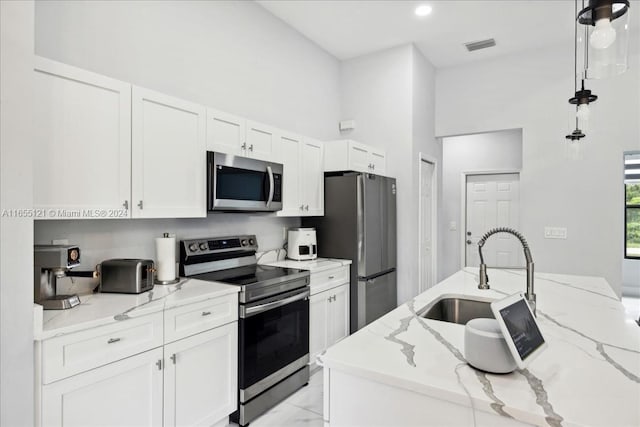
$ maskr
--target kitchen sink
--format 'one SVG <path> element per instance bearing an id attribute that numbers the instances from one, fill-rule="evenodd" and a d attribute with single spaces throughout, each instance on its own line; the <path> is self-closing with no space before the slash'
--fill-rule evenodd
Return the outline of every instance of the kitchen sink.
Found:
<path id="1" fill-rule="evenodd" d="M 441 321 L 465 325 L 470 320 L 476 318 L 495 318 L 490 307 L 492 300 L 484 299 L 474 299 L 470 297 L 458 296 L 449 296 L 445 295 L 431 303 L 417 314 L 421 317 Z"/>

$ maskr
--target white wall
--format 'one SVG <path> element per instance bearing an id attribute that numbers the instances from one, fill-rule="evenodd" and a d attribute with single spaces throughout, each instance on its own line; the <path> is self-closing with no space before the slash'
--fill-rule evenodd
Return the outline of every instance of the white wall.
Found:
<path id="1" fill-rule="evenodd" d="M 440 280 L 456 272 L 462 267 L 460 256 L 462 243 L 466 231 L 461 220 L 462 205 L 461 201 L 464 196 L 462 189 L 462 173 L 466 172 L 520 170 L 522 166 L 522 133 L 520 129 L 443 138 L 442 146 L 443 152 L 443 169 L 442 192 L 443 196 L 442 211 L 440 222 L 440 229 L 443 235 L 441 251 L 441 263 Z M 458 225 L 455 231 L 450 230 L 449 225 L 452 221 Z"/>
<path id="2" fill-rule="evenodd" d="M 36 2 L 36 54 L 57 60 L 165 93 L 321 139 L 336 138 L 339 113 L 339 61 L 257 4 L 249 1 L 57 1 Z"/>
<path id="3" fill-rule="evenodd" d="M 334 139 L 338 136 L 337 125 L 339 117 L 339 62 L 334 58 L 254 2 L 154 1 L 143 2 L 65 1 L 41 1 L 36 4 L 35 50 L 37 54 L 175 96 L 321 139 Z M 153 239 L 166 231 L 174 232 L 181 238 L 228 235 L 234 233 L 255 233 L 262 250 L 283 245 L 283 227 L 299 226 L 299 219 L 279 219 L 274 216 L 216 214 L 202 220 L 44 221 L 35 223 L 36 242 L 45 243 L 54 238 L 67 238 L 83 248 L 84 262 L 90 265 L 109 257 L 153 257 Z"/>
<path id="4" fill-rule="evenodd" d="M 436 157 L 439 152 L 433 135 L 434 72 L 432 65 L 411 45 L 404 45 L 345 61 L 341 65 L 341 105 L 342 119 L 355 119 L 357 129 L 343 133 L 342 137 L 353 139 L 387 150 L 387 174 L 397 179 L 398 303 L 404 302 L 416 294 L 418 287 L 418 267 L 417 263 L 418 241 L 418 188 L 417 183 L 418 151 L 426 152 Z"/>
<path id="5" fill-rule="evenodd" d="M 0 211 L 0 308 L 0 426 L 29 426 L 34 424 L 33 367 L 33 250 L 33 221 L 30 217 L 22 218 L 9 216 L 13 209 L 26 211 L 32 207 L 32 136 L 31 127 L 33 110 L 32 69 L 34 14 L 34 1 L 9 2 L 0 1 Z"/>
<path id="6" fill-rule="evenodd" d="M 521 196 L 522 230 L 532 249 L 537 271 L 603 276 L 608 280 L 615 292 L 621 293 L 623 248 L 623 220 L 622 151 L 640 148 L 640 59 L 637 34 L 630 42 L 629 72 L 615 78 L 599 81 L 589 81 L 588 86 L 599 96 L 594 113 L 597 126 L 582 143 L 578 158 L 567 156 L 567 144 L 564 137 L 568 132 L 568 98 L 572 96 L 573 51 L 570 45 L 538 50 L 468 65 L 439 70 L 437 74 L 436 131 L 437 136 L 458 135 L 504 129 L 523 128 L 523 167 L 521 177 Z M 544 240 L 543 226 L 568 227 L 568 240 Z"/>

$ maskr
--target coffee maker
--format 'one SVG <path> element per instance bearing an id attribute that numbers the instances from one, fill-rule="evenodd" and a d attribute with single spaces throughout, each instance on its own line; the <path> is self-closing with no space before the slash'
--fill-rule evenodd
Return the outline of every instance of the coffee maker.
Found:
<path id="1" fill-rule="evenodd" d="M 78 246 L 62 245 L 34 245 L 34 302 L 43 306 L 44 310 L 57 310 L 68 309 L 80 304 L 80 298 L 76 295 L 56 295 L 57 280 L 66 276 L 70 269 L 74 268 L 80 264 L 80 250 Z"/>

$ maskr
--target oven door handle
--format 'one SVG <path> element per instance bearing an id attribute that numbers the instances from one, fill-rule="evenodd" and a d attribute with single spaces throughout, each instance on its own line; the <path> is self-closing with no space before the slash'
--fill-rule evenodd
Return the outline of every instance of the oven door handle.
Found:
<path id="1" fill-rule="evenodd" d="M 247 318 L 264 312 L 272 309 L 286 305 L 293 302 L 301 300 L 308 299 L 310 292 L 309 290 L 305 290 L 305 291 L 296 295 L 280 300 L 247 308 L 242 306 L 240 308 L 240 318 Z"/>
<path id="2" fill-rule="evenodd" d="M 269 208 L 271 203 L 272 203 L 274 194 L 274 179 L 273 172 L 271 166 L 267 166 L 267 171 L 269 178 L 269 194 L 268 199 L 266 203 L 266 207 Z"/>

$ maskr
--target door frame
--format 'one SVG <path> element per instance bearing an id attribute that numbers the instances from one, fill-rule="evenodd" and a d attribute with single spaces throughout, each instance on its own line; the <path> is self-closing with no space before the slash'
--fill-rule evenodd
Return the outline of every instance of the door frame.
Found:
<path id="1" fill-rule="evenodd" d="M 417 192 L 418 207 L 418 293 L 424 292 L 423 285 L 421 281 L 421 271 L 423 264 L 421 256 L 422 245 L 421 240 L 423 229 L 422 221 L 423 215 L 422 206 L 420 202 L 420 198 L 422 189 L 421 175 L 422 171 L 422 162 L 426 162 L 433 165 L 432 183 L 432 207 L 431 211 L 432 221 L 431 231 L 432 235 L 432 284 L 436 285 L 438 274 L 438 193 L 438 174 L 439 168 L 437 159 L 420 151 L 418 154 L 418 194 Z"/>
<path id="2" fill-rule="evenodd" d="M 496 170 L 479 170 L 463 171 L 461 174 L 461 198 L 460 223 L 461 225 L 459 230 L 460 252 L 460 269 L 464 269 L 466 266 L 466 233 L 467 225 L 466 221 L 467 215 L 467 177 L 475 175 L 493 175 L 516 174 L 518 175 L 518 180 L 521 181 L 521 169 L 500 169 Z M 519 210 L 519 222 L 521 223 L 522 210 Z M 520 196 L 522 193 L 522 186 L 520 186 Z"/>

